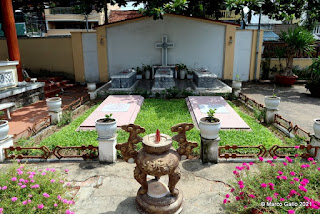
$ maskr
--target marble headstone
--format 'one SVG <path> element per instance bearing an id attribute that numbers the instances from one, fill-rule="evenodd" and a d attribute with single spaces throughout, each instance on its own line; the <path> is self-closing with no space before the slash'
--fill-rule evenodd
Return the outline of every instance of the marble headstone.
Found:
<path id="1" fill-rule="evenodd" d="M 215 85 L 217 78 L 217 76 L 211 72 L 206 70 L 197 70 L 199 71 L 194 71 L 193 78 L 193 80 L 196 86 L 200 88 L 213 88 Z"/>
<path id="2" fill-rule="evenodd" d="M 129 69 L 122 71 L 115 75 L 111 76 L 112 82 L 112 88 L 130 88 L 136 81 L 136 71 L 132 69 Z"/>

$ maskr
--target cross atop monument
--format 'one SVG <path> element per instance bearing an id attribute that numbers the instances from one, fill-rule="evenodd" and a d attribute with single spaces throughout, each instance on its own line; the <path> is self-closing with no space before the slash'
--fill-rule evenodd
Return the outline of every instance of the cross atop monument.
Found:
<path id="1" fill-rule="evenodd" d="M 165 34 L 162 38 L 162 43 L 156 43 L 155 46 L 157 48 L 162 48 L 162 66 L 167 66 L 167 50 L 168 48 L 172 48 L 174 47 L 174 43 L 168 43 L 167 41 L 167 37 Z"/>

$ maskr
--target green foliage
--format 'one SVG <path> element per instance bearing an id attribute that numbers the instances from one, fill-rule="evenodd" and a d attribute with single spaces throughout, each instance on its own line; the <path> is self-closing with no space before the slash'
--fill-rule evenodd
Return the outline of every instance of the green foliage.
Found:
<path id="1" fill-rule="evenodd" d="M 166 94 L 166 98 L 169 99 L 177 98 L 178 96 L 181 92 L 182 91 L 178 88 L 174 87 L 166 89 L 165 90 Z"/>
<path id="2" fill-rule="evenodd" d="M 312 158 L 308 158 L 308 162 L 302 161 L 300 157 L 296 157 L 293 161 L 290 157 L 286 157 L 286 162 L 278 161 L 276 156 L 273 161 L 265 162 L 262 157 L 259 163 L 242 164 L 242 166 L 238 166 L 234 172 L 235 178 L 232 182 L 232 187 L 233 185 L 231 196 L 228 194 L 223 202 L 226 206 L 227 213 L 238 213 L 236 214 L 252 213 L 253 209 L 257 209 L 255 213 L 277 213 L 281 214 L 294 213 L 318 213 L 315 209 L 319 206 L 312 206 L 315 205 L 319 205 L 319 195 L 320 193 L 319 184 L 320 169 L 316 162 Z M 278 205 L 267 205 L 267 202 L 278 203 Z M 289 210 L 296 211 L 294 212 L 289 212 Z"/>
<path id="3" fill-rule="evenodd" d="M 145 73 L 147 71 L 151 71 L 152 70 L 152 66 L 148 65 L 144 65 L 143 63 L 142 68 L 142 69 Z"/>
<path id="4" fill-rule="evenodd" d="M 19 164 L 16 162 L 8 166 L 6 170 L 1 169 L 0 178 L 0 184 L 1 188 L 0 195 L 0 213 L 23 213 L 66 213 L 66 212 L 70 206 L 69 204 L 74 204 L 74 203 L 67 194 L 68 189 L 70 192 L 70 187 L 63 182 L 65 182 L 61 172 L 50 168 L 37 170 L 37 169 L 26 164 Z"/>
<path id="5" fill-rule="evenodd" d="M 188 71 L 187 66 L 185 64 L 181 63 L 182 64 L 176 64 L 175 66 L 178 71 L 184 70 Z"/>
<path id="6" fill-rule="evenodd" d="M 107 123 L 108 122 L 112 122 L 116 120 L 113 118 L 112 117 L 112 113 L 109 114 L 105 114 L 105 118 L 102 119 L 102 122 Z"/>
<path id="7" fill-rule="evenodd" d="M 320 57 L 313 59 L 313 60 L 312 66 L 311 64 L 310 68 L 311 75 L 310 82 L 309 80 L 305 86 L 307 89 L 311 91 L 312 90 L 316 91 L 319 90 L 320 86 Z M 316 94 L 314 95 L 319 96 L 319 92 L 318 94 Z M 313 93 L 315 93 L 314 91 Z"/>
<path id="8" fill-rule="evenodd" d="M 313 34 L 306 30 L 300 27 L 297 27 L 293 29 L 288 29 L 288 32 L 281 32 L 280 36 L 279 36 L 281 41 L 283 41 L 286 45 L 284 48 L 286 52 L 287 62 L 284 75 L 292 76 L 293 60 L 293 58 L 297 51 L 303 52 L 309 55 L 313 54 L 314 48 L 313 44 L 314 44 L 316 40 L 314 39 Z"/>
<path id="9" fill-rule="evenodd" d="M 265 109 L 261 111 L 259 109 L 255 108 L 254 107 L 253 113 L 254 111 L 254 116 L 257 120 L 261 122 L 265 120 L 264 119 L 266 115 L 266 111 Z"/>
<path id="10" fill-rule="evenodd" d="M 58 127 L 62 127 L 66 125 L 67 125 L 72 122 L 72 112 L 70 111 L 64 111 L 62 114 L 61 120 L 59 121 L 57 125 Z"/>
<path id="11" fill-rule="evenodd" d="M 213 123 L 214 122 L 218 122 L 216 118 L 215 117 L 215 113 L 217 109 L 209 109 L 207 113 L 207 119 L 208 121 Z"/>
<path id="12" fill-rule="evenodd" d="M 143 72 L 141 68 L 139 67 L 137 67 L 136 70 L 137 74 L 141 75 Z"/>

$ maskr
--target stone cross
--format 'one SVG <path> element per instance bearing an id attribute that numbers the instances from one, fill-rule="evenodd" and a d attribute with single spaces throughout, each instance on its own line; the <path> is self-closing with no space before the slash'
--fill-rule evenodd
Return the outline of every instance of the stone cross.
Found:
<path id="1" fill-rule="evenodd" d="M 162 66 L 167 66 L 167 50 L 168 48 L 172 48 L 174 47 L 174 43 L 168 43 L 167 41 L 167 37 L 165 34 L 162 38 L 162 43 L 156 43 L 155 46 L 157 48 L 162 48 Z"/>

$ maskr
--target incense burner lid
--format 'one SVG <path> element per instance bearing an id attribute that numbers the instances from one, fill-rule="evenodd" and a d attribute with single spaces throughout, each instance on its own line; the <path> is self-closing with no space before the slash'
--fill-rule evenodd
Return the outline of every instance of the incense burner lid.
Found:
<path id="1" fill-rule="evenodd" d="M 161 134 L 160 142 L 158 143 L 155 142 L 156 134 L 149 134 L 144 137 L 142 142 L 144 151 L 151 154 L 160 154 L 169 151 L 172 146 L 172 139 L 169 135 L 163 134 Z"/>

